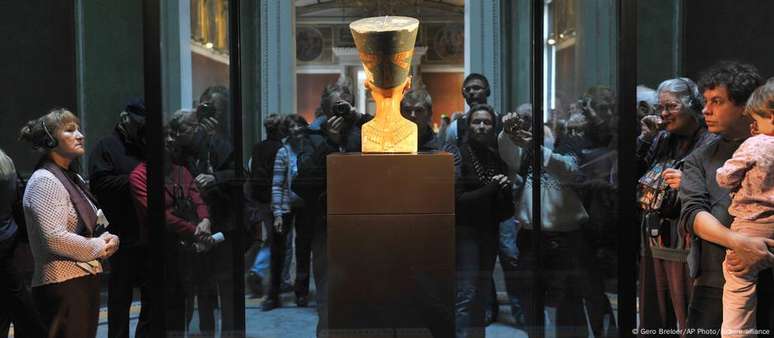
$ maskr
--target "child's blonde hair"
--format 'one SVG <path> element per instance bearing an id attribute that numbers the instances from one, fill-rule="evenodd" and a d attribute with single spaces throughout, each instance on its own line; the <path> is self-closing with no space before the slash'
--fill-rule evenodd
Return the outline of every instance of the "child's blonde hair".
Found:
<path id="1" fill-rule="evenodd" d="M 755 89 L 748 100 L 745 109 L 745 114 L 749 115 L 753 113 L 766 118 L 770 117 L 774 112 L 774 77 L 772 77 L 763 85 Z"/>

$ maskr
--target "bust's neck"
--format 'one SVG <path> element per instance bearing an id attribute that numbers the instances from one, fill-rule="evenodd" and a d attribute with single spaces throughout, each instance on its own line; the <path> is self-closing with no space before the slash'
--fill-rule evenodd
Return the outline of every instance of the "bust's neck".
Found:
<path id="1" fill-rule="evenodd" d="M 400 105 L 403 95 L 402 93 L 380 89 L 383 94 L 376 103 L 376 111 L 374 119 L 377 123 L 391 125 L 399 122 L 405 119 L 400 114 Z"/>

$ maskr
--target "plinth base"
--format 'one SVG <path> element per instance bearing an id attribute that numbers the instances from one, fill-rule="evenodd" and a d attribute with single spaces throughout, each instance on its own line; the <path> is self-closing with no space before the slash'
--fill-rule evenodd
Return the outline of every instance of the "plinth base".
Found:
<path id="1" fill-rule="evenodd" d="M 453 161 L 451 155 L 444 153 L 425 154 L 336 154 L 328 157 L 328 324 L 327 337 L 452 337 L 454 330 L 454 301 L 455 297 Z"/>

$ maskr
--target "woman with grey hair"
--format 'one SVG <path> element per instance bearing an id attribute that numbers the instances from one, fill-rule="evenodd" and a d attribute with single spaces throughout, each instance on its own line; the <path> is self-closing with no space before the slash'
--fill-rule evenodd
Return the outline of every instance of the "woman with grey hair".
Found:
<path id="1" fill-rule="evenodd" d="M 680 204 L 676 196 L 681 180 L 680 164 L 683 158 L 713 138 L 712 134 L 708 133 L 701 114 L 702 104 L 696 83 L 687 78 L 675 78 L 662 82 L 656 91 L 658 102 L 655 106 L 659 118 L 651 124 L 646 123 L 647 115 L 642 121 L 643 131 L 638 139 L 637 155 L 641 177 L 638 183 L 638 195 L 642 216 L 643 253 L 640 268 L 640 315 L 641 327 L 649 329 L 686 327 L 687 309 L 691 282 L 687 272 L 687 259 L 690 237 L 678 227 Z"/>
<path id="2" fill-rule="evenodd" d="M 700 124 L 703 124 L 703 117 L 701 111 L 703 107 L 702 96 L 699 92 L 697 85 L 688 78 L 673 78 L 675 79 L 665 80 L 660 84 L 655 92 L 656 103 L 654 104 L 655 115 L 641 117 L 641 126 L 642 126 L 640 138 L 647 143 L 651 143 L 661 129 L 672 130 L 686 128 L 690 129 L 693 126 L 686 126 L 686 123 L 692 123 L 688 120 L 692 118 Z M 668 114 L 675 111 L 677 114 Z M 681 114 L 683 111 L 690 114 Z M 680 105 L 679 110 L 676 104 Z"/>

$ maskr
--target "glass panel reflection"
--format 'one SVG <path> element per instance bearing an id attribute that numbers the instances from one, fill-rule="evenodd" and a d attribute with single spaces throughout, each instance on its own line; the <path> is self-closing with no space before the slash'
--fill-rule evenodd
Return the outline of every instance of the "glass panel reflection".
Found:
<path id="1" fill-rule="evenodd" d="M 595 1 L 592 6 L 585 2 L 560 0 L 544 2 L 545 13 L 543 25 L 543 69 L 539 76 L 543 76 L 543 140 L 539 152 L 532 153 L 532 122 L 536 115 L 530 102 L 522 104 L 504 118 L 505 129 L 501 139 L 501 152 L 513 157 L 513 162 L 518 163 L 516 210 L 518 261 L 515 275 L 519 282 L 515 292 L 524 311 L 525 325 L 529 334 L 563 337 L 588 336 L 617 336 L 615 315 L 617 252 L 617 155 L 616 132 L 617 120 L 615 86 L 615 42 L 616 33 L 615 4 L 611 1 Z M 540 182 L 540 233 L 532 222 L 534 177 L 531 163 L 536 156 L 542 164 Z M 545 311 L 534 309 L 544 300 Z M 545 327 L 536 326 L 544 315 Z M 539 283 L 534 284 L 536 273 Z"/>
<path id="2" fill-rule="evenodd" d="M 227 24 L 229 10 L 227 0 L 186 2 L 165 6 L 162 10 L 185 13 L 190 9 L 191 17 L 179 17 L 185 24 L 171 26 L 189 28 L 165 32 L 164 39 L 170 50 L 178 47 L 181 53 L 170 56 L 164 73 L 167 78 L 165 82 L 166 109 L 163 132 L 164 145 L 165 257 L 165 331 L 172 336 L 187 336 L 224 337 L 238 334 L 243 329 L 235 327 L 234 300 L 235 291 L 233 258 L 235 253 L 234 238 L 243 236 L 236 228 L 236 221 L 241 213 L 237 208 L 234 198 L 241 187 L 234 181 L 235 171 L 241 164 L 235 163 L 233 151 L 229 80 Z M 133 174 L 141 180 L 146 177 L 144 166 L 140 165 Z"/>

